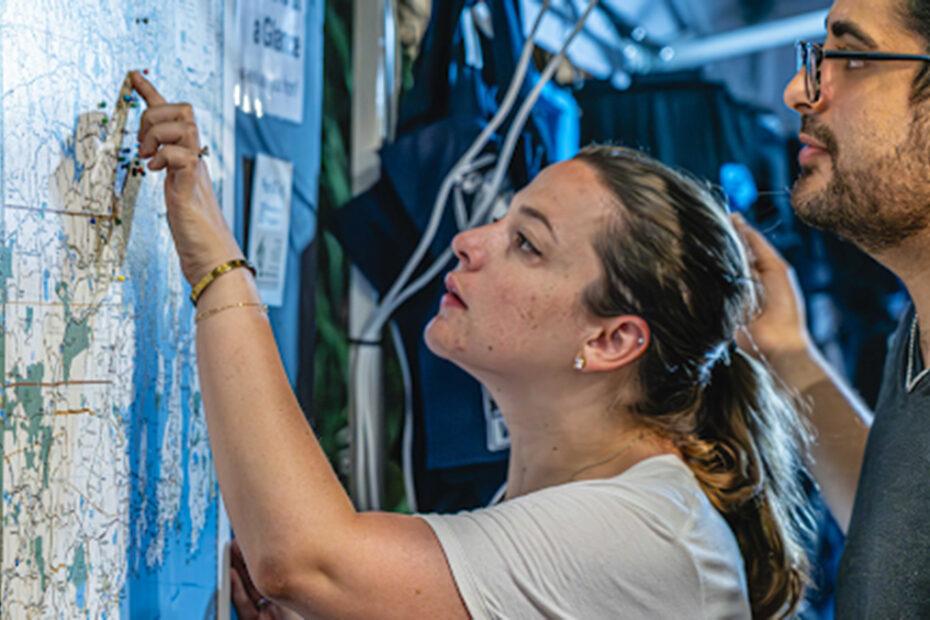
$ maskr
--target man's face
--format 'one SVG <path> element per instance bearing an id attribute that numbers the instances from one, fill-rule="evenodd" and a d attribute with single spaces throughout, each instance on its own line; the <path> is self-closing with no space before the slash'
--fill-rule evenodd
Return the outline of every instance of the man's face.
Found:
<path id="1" fill-rule="evenodd" d="M 792 202 L 800 218 L 810 224 L 837 233 L 873 253 L 893 248 L 929 227 L 930 221 L 930 103 L 913 103 L 913 79 L 923 67 L 921 61 L 871 61 L 824 59 L 821 70 L 821 97 L 816 103 L 810 103 L 805 92 L 803 68 L 787 86 L 784 95 L 786 104 L 802 116 L 801 141 L 806 145 L 798 157 L 802 172 L 792 192 Z M 901 12 L 904 0 L 836 0 L 831 8 L 824 49 L 926 54 L 926 41 L 906 27 Z"/>

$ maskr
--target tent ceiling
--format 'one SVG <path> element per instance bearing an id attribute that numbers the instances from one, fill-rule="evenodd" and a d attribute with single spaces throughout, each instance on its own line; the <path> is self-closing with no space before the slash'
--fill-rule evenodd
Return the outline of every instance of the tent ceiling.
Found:
<path id="1" fill-rule="evenodd" d="M 750 27 L 753 33 L 774 31 L 768 25 L 789 23 L 788 28 L 782 28 L 781 40 L 773 38 L 771 46 L 784 45 L 796 38 L 817 36 L 822 30 L 823 11 L 830 4 L 824 0 L 724 0 L 601 0 L 599 7 L 588 17 L 583 33 L 573 44 L 568 54 L 573 63 L 596 77 L 609 78 L 618 71 L 630 73 L 647 73 L 666 70 L 663 65 L 677 45 L 694 49 L 694 43 L 709 40 L 714 44 L 721 39 L 720 35 Z M 587 5 L 587 0 L 552 0 L 536 38 L 540 46 L 555 52 Z M 544 2 L 540 0 L 519 0 L 527 34 Z M 723 53 L 739 54 L 740 46 L 731 41 Z M 669 70 L 683 67 L 670 65 Z M 792 27 L 798 35 L 792 38 Z M 808 16 L 806 22 L 798 17 Z"/>

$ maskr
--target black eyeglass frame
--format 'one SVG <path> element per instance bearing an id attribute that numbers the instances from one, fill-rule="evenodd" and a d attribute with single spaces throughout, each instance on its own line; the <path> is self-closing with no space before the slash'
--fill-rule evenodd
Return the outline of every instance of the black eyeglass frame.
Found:
<path id="1" fill-rule="evenodd" d="M 851 60 L 898 61 L 916 60 L 930 62 L 930 55 L 922 55 L 887 52 L 877 52 L 834 50 L 824 50 L 820 44 L 803 41 L 796 41 L 797 59 L 797 70 L 805 69 L 805 86 L 808 99 L 810 103 L 815 103 L 819 100 L 821 93 L 821 71 L 822 61 L 826 58 L 846 59 Z"/>

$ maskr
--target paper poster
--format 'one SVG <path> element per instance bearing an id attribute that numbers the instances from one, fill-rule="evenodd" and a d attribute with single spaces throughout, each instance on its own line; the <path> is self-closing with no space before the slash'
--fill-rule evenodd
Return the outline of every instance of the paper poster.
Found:
<path id="1" fill-rule="evenodd" d="M 255 164 L 253 178 L 248 247 L 248 257 L 256 269 L 256 282 L 263 301 L 270 306 L 280 306 L 282 302 L 286 269 L 293 167 L 291 162 L 258 153 Z"/>
<path id="2" fill-rule="evenodd" d="M 306 47 L 306 3 L 318 0 L 242 0 L 238 5 L 241 62 L 237 81 L 236 104 L 243 112 L 258 116 L 273 115 L 298 124 L 303 122 L 304 80 L 304 59 Z"/>

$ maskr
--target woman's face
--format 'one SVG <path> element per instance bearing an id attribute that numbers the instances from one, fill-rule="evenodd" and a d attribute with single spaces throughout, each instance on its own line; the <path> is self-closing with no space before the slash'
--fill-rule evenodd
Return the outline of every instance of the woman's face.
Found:
<path id="1" fill-rule="evenodd" d="M 597 335 L 596 320 L 582 303 L 582 291 L 600 277 L 603 269 L 592 245 L 596 235 L 606 224 L 615 204 L 587 164 L 571 160 L 548 167 L 512 199 L 507 215 L 497 222 L 457 234 L 452 245 L 460 263 L 446 278 L 447 293 L 442 299 L 439 311 L 425 329 L 426 343 L 434 353 L 453 362 L 480 379 L 508 375 L 538 378 L 552 372 L 568 370 L 587 338 Z"/>

